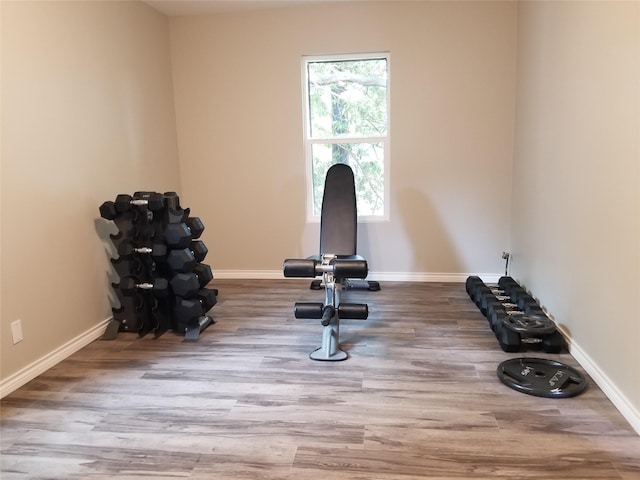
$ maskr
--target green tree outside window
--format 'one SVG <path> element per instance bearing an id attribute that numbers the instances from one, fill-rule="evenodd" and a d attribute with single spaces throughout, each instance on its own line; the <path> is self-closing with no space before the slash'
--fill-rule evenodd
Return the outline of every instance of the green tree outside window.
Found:
<path id="1" fill-rule="evenodd" d="M 385 147 L 388 142 L 388 56 L 382 55 L 363 58 L 345 58 L 335 59 L 309 58 L 305 60 L 306 80 L 306 92 L 308 96 L 307 145 L 311 166 L 313 215 L 319 216 L 321 207 L 325 175 L 330 166 L 336 163 L 347 163 L 354 171 L 358 212 L 362 216 L 383 216 L 385 212 Z"/>

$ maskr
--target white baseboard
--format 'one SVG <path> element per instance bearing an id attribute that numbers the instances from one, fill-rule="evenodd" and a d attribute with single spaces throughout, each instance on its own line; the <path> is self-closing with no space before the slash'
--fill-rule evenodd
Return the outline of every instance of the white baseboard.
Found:
<path id="1" fill-rule="evenodd" d="M 386 272 L 370 271 L 366 279 L 370 280 L 396 282 L 439 282 L 464 283 L 469 276 L 476 275 L 482 278 L 485 283 L 496 283 L 501 275 L 493 273 L 441 273 L 413 272 Z M 215 270 L 215 279 L 284 279 L 282 270 Z"/>
<path id="2" fill-rule="evenodd" d="M 215 279 L 282 279 L 284 278 L 282 270 L 213 270 L 215 283 Z"/>
<path id="3" fill-rule="evenodd" d="M 605 395 L 609 399 L 628 422 L 635 431 L 640 435 L 640 412 L 631 403 L 619 390 L 611 379 L 606 375 L 583 349 L 574 341 L 568 337 L 567 332 L 562 329 L 562 327 L 557 327 L 561 332 L 567 341 L 570 353 L 595 382 Z"/>
<path id="4" fill-rule="evenodd" d="M 0 398 L 3 398 L 24 385 L 60 362 L 102 336 L 105 330 L 106 325 L 112 319 L 109 318 L 100 322 L 95 326 L 84 332 L 68 342 L 15 373 L 0 382 Z"/>

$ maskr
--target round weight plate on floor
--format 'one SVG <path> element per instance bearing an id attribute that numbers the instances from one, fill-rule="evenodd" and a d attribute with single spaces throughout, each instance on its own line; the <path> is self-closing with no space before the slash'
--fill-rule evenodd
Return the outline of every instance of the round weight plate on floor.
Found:
<path id="1" fill-rule="evenodd" d="M 553 333 L 556 329 L 556 325 L 552 320 L 545 316 L 532 314 L 516 314 L 514 315 L 510 315 L 502 320 L 505 327 L 522 335 L 530 336 L 545 335 Z"/>
<path id="2" fill-rule="evenodd" d="M 531 395 L 550 398 L 563 398 L 575 396 L 583 392 L 587 385 L 585 377 L 572 367 L 553 360 L 537 358 L 515 358 L 503 362 L 498 366 L 497 375 L 501 382 L 513 389 Z"/>

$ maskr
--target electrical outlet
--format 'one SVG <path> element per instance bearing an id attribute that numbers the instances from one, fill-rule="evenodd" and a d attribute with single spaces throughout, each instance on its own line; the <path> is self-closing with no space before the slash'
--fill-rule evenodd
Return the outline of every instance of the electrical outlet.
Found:
<path id="1" fill-rule="evenodd" d="M 18 343 L 23 340 L 23 333 L 22 329 L 21 320 L 17 320 L 11 323 L 11 328 L 13 343 L 14 345 Z"/>

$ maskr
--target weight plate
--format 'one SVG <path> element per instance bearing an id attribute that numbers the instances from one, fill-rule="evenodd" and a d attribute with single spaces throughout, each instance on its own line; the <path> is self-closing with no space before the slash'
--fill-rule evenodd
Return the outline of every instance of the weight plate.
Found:
<path id="1" fill-rule="evenodd" d="M 511 315 L 503 319 L 503 326 L 522 335 L 534 336 L 551 334 L 556 330 L 556 326 L 554 322 L 545 316 L 530 314 L 524 314 L 520 315 Z"/>
<path id="2" fill-rule="evenodd" d="M 502 362 L 497 369 L 497 375 L 501 382 L 514 390 L 531 395 L 549 398 L 565 398 L 574 396 L 583 392 L 587 386 L 586 378 L 572 367 L 553 360 L 537 358 L 515 358 Z"/>

